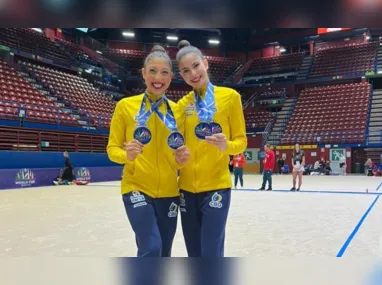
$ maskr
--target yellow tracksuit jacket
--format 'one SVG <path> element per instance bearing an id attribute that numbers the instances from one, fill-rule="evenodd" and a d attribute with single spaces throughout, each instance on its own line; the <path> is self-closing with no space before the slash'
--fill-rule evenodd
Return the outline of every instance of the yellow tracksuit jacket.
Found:
<path id="1" fill-rule="evenodd" d="M 217 110 L 214 116 L 213 121 L 220 124 L 228 142 L 227 150 L 223 152 L 217 147 L 197 138 L 194 131 L 196 126 L 199 122 L 195 105 L 194 92 L 190 92 L 177 103 L 184 115 L 184 120 L 185 144 L 190 148 L 191 154 L 190 159 L 180 172 L 179 185 L 180 189 L 194 193 L 210 191 L 218 189 L 231 188 L 232 184 L 231 176 L 229 170 L 229 155 L 235 155 L 243 152 L 247 146 L 247 140 L 245 123 L 240 94 L 230 88 L 214 86 L 215 106 Z M 200 92 L 204 100 L 205 89 Z"/>
<path id="2" fill-rule="evenodd" d="M 174 152 L 167 144 L 167 139 L 171 132 L 164 124 L 154 111 L 148 119 L 147 126 L 152 134 L 152 138 L 150 142 L 143 147 L 143 153 L 138 155 L 134 161 L 128 161 L 126 152 L 123 148 L 123 143 L 133 140 L 133 134 L 137 125 L 135 118 L 140 109 L 144 94 L 141 94 L 136 96 L 125 98 L 117 103 L 111 122 L 109 139 L 107 149 L 107 153 L 110 160 L 119 164 L 124 164 L 123 177 L 121 183 L 121 193 L 124 194 L 132 191 L 137 190 L 153 198 L 175 197 L 179 196 L 177 171 L 182 167 L 176 162 Z M 181 113 L 178 106 L 174 102 L 169 101 L 171 109 L 177 122 L 179 132 L 184 134 L 180 119 Z M 166 102 L 162 102 L 158 109 L 165 115 L 167 111 Z M 147 99 L 146 111 L 152 106 Z M 155 97 L 149 94 L 150 98 L 155 102 Z"/>

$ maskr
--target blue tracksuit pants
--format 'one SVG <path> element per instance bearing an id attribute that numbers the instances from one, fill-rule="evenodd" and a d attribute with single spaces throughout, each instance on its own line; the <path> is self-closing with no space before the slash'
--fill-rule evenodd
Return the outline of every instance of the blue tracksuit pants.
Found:
<path id="1" fill-rule="evenodd" d="M 189 257 L 223 257 L 224 253 L 225 231 L 226 223 L 230 205 L 231 189 L 222 189 L 199 193 L 191 193 L 180 189 L 180 208 L 183 233 L 188 254 Z"/>
<path id="2" fill-rule="evenodd" d="M 170 257 L 174 237 L 176 232 L 179 201 L 179 197 L 165 198 L 152 198 L 143 193 L 136 191 L 135 191 L 122 195 L 126 212 L 131 225 L 136 237 L 136 241 L 138 249 L 137 257 Z"/>

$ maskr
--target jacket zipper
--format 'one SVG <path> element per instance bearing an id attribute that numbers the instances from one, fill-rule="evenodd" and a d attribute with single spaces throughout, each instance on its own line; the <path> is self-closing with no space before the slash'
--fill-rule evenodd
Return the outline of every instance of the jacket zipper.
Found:
<path id="1" fill-rule="evenodd" d="M 159 197 L 159 193 L 160 181 L 160 169 L 158 161 L 159 161 L 158 154 L 158 140 L 156 140 L 156 163 L 158 172 L 157 187 L 157 193 L 156 197 L 160 198 Z M 155 134 L 158 135 L 157 129 L 157 125 L 158 115 L 157 117 L 155 113 Z M 159 110 L 159 105 L 158 108 Z"/>
<path id="2" fill-rule="evenodd" d="M 197 139 L 196 144 L 195 158 L 194 171 L 194 191 L 192 192 L 196 193 L 198 192 L 197 189 L 197 171 L 198 155 L 199 139 Z"/>

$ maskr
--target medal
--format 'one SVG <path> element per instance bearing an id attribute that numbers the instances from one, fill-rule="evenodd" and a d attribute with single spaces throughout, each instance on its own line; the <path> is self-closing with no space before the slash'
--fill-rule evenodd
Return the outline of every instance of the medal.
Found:
<path id="1" fill-rule="evenodd" d="M 222 133 L 222 129 L 221 125 L 215 122 L 211 122 L 210 125 L 212 132 L 212 134 L 217 134 Z"/>
<path id="2" fill-rule="evenodd" d="M 152 136 L 150 131 L 147 127 L 143 126 L 138 126 L 135 130 L 133 134 L 134 139 L 138 141 L 144 145 L 148 144 L 151 140 Z"/>
<path id="3" fill-rule="evenodd" d="M 199 123 L 195 128 L 195 134 L 199 139 L 204 140 L 206 136 L 211 136 L 212 134 L 212 129 L 210 125 L 210 124 L 203 122 L 201 123 Z"/>
<path id="4" fill-rule="evenodd" d="M 170 148 L 174 150 L 175 150 L 184 145 L 184 139 L 183 135 L 179 132 L 175 131 L 177 132 L 172 132 L 169 136 L 167 140 L 167 143 Z"/>
<path id="5" fill-rule="evenodd" d="M 222 129 L 221 125 L 217 123 L 212 121 L 213 118 L 216 111 L 215 104 L 214 93 L 214 89 L 213 85 L 209 82 L 207 88 L 204 100 L 194 91 L 196 109 L 200 123 L 195 127 L 195 135 L 200 139 L 204 140 L 206 136 L 210 136 L 216 134 L 222 133 Z"/>
<path id="6" fill-rule="evenodd" d="M 154 104 L 152 104 L 151 108 L 147 111 L 146 112 L 146 107 L 147 95 L 145 94 L 143 98 L 139 112 L 137 116 L 136 115 L 136 120 L 138 123 L 138 125 L 135 130 L 133 134 L 133 138 L 138 141 L 144 145 L 148 144 L 151 140 L 152 136 L 151 132 L 146 126 L 146 124 L 149 118 L 153 111 L 157 109 L 157 108 L 163 99 L 159 100 Z"/>

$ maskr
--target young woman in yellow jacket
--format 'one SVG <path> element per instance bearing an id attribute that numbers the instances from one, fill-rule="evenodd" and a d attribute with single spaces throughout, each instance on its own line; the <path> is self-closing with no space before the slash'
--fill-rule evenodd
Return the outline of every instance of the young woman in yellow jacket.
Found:
<path id="1" fill-rule="evenodd" d="M 224 255 L 225 228 L 230 204 L 232 181 L 228 166 L 229 162 L 229 155 L 237 155 L 246 149 L 247 141 L 244 117 L 241 101 L 241 96 L 234 90 L 230 88 L 214 86 L 210 81 L 207 73 L 208 63 L 199 49 L 190 45 L 188 41 L 180 41 L 177 58 L 180 74 L 187 84 L 194 89 L 177 103 L 184 115 L 185 125 L 185 138 L 186 146 L 190 148 L 191 155 L 187 165 L 181 169 L 179 183 L 180 193 L 180 205 L 183 233 L 189 257 L 220 257 Z"/>
<path id="2" fill-rule="evenodd" d="M 190 153 L 188 148 L 184 146 L 183 125 L 179 124 L 182 115 L 177 105 L 166 98 L 165 93 L 171 83 L 172 73 L 172 62 L 162 47 L 156 46 L 146 59 L 142 73 L 146 86 L 146 90 L 144 94 L 126 98 L 118 102 L 112 118 L 107 153 L 111 161 L 124 165 L 123 177 L 121 183 L 121 191 L 126 212 L 132 228 L 135 233 L 139 257 L 166 257 L 171 256 L 171 250 L 177 224 L 177 218 L 179 202 L 178 179 L 177 171 L 188 161 Z"/>

